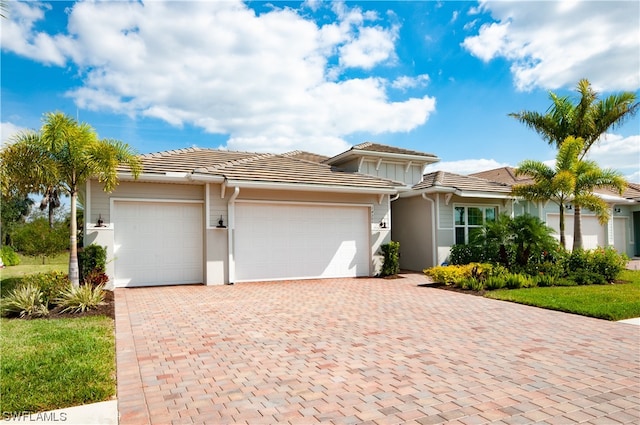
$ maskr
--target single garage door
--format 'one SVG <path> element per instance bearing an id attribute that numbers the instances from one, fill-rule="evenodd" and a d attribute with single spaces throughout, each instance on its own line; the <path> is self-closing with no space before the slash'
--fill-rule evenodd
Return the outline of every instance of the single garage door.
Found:
<path id="1" fill-rule="evenodd" d="M 586 215 L 582 214 L 581 218 L 583 246 L 584 249 L 594 249 L 600 246 L 605 246 L 605 230 L 596 217 L 592 215 Z M 565 211 L 565 232 L 567 247 L 570 250 L 573 246 L 573 240 L 574 218 L 573 211 Z M 547 224 L 557 232 L 553 235 L 559 240 L 559 214 L 547 214 Z"/>
<path id="2" fill-rule="evenodd" d="M 142 202 L 114 201 L 115 258 L 115 286 L 146 286 L 203 283 L 203 215 L 201 203 L 162 202 Z"/>
<path id="3" fill-rule="evenodd" d="M 323 206 L 304 204 L 277 204 L 237 202 L 235 214 L 235 259 L 236 281 L 247 281 L 316 278 L 368 276 L 370 260 L 369 247 L 369 208 L 357 206 Z"/>

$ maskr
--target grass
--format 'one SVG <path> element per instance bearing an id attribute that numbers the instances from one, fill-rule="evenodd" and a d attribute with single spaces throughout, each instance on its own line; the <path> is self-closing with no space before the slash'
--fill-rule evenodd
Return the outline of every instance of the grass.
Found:
<path id="1" fill-rule="evenodd" d="M 45 273 L 51 271 L 57 271 L 68 272 L 69 254 L 65 252 L 47 259 L 47 263 L 43 265 L 41 258 L 25 256 L 18 254 L 21 260 L 19 265 L 6 267 L 0 270 L 0 296 L 4 296 L 19 283 L 21 278 L 27 275 L 37 273 Z"/>
<path id="2" fill-rule="evenodd" d="M 508 301 L 581 315 L 614 321 L 632 318 L 640 317 L 640 271 L 624 270 L 619 279 L 629 282 L 610 285 L 599 285 L 560 287 L 540 287 L 512 290 L 499 290 L 487 292 L 485 297 Z"/>
<path id="3" fill-rule="evenodd" d="M 0 412 L 28 411 L 37 412 L 108 400 L 116 394 L 114 320 L 104 316 L 95 316 L 67 319 L 38 319 L 34 320 L 0 319 L 0 352 L 2 356 L 0 364 Z M 68 266 L 68 252 L 49 259 L 43 266 L 40 258 L 21 257 L 21 265 L 0 269 L 0 296 L 7 294 L 25 275 L 55 270 L 67 272 Z"/>
<path id="4" fill-rule="evenodd" d="M 99 316 L 70 319 L 44 320 L 17 320 L 1 319 L 0 340 L 0 350 L 2 354 L 0 381 L 0 410 L 4 412 L 26 411 L 37 412 L 108 400 L 114 396 L 116 391 L 115 368 L 115 350 L 113 322 L 110 318 Z"/>

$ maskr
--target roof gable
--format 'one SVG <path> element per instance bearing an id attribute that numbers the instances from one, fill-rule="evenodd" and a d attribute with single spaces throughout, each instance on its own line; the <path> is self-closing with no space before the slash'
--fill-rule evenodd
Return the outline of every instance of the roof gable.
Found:
<path id="1" fill-rule="evenodd" d="M 481 178 L 463 175 L 442 171 L 437 171 L 431 173 L 425 174 L 421 182 L 413 186 L 413 189 L 417 191 L 431 188 L 444 190 L 444 188 L 467 192 L 480 192 L 484 193 L 488 192 L 504 194 L 511 194 L 511 186 L 507 184 L 491 181 Z"/>
<path id="2" fill-rule="evenodd" d="M 338 165 L 355 158 L 364 157 L 384 158 L 402 161 L 411 161 L 424 164 L 437 162 L 440 159 L 435 155 L 428 153 L 410 150 L 370 142 L 366 142 L 354 146 L 350 149 L 324 161 L 329 164 L 334 164 Z"/>

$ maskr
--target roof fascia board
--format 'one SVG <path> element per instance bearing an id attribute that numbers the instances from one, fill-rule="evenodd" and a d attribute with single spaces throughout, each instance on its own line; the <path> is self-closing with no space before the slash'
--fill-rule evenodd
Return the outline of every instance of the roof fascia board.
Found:
<path id="1" fill-rule="evenodd" d="M 352 157 L 369 157 L 391 159 L 402 161 L 413 161 L 426 164 L 438 162 L 440 159 L 437 157 L 427 157 L 419 155 L 406 154 L 360 150 L 348 150 L 324 162 L 330 164 L 334 164 L 342 162 L 342 160 L 348 159 Z"/>
<path id="2" fill-rule="evenodd" d="M 311 191 L 318 192 L 349 193 L 389 194 L 395 194 L 398 190 L 395 188 L 384 188 L 362 187 L 350 186 L 328 185 L 322 185 L 295 183 L 288 183 L 266 182 L 233 180 L 227 180 L 227 186 L 234 187 L 260 189 L 285 190 Z"/>

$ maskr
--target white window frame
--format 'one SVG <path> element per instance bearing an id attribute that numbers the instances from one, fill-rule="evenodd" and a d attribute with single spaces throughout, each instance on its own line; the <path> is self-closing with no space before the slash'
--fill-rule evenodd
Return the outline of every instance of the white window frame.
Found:
<path id="1" fill-rule="evenodd" d="M 493 204 L 453 204 L 453 240 L 454 244 L 458 244 L 456 231 L 460 228 L 464 228 L 464 244 L 469 244 L 469 229 L 481 228 L 486 222 L 486 209 L 494 209 L 496 220 L 500 213 L 500 209 L 499 205 Z M 477 208 L 482 210 L 482 225 L 470 225 L 468 217 L 468 208 Z M 462 225 L 457 224 L 456 215 L 456 210 L 459 208 L 464 208 L 464 224 Z"/>

